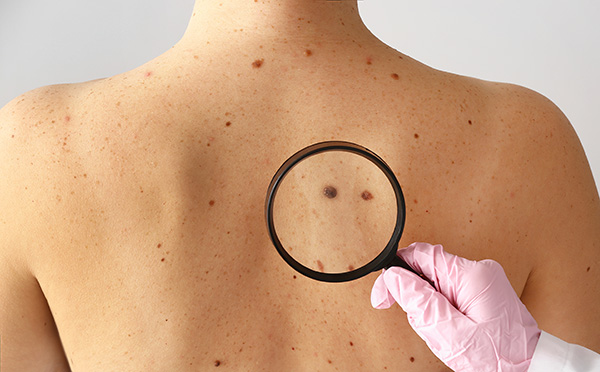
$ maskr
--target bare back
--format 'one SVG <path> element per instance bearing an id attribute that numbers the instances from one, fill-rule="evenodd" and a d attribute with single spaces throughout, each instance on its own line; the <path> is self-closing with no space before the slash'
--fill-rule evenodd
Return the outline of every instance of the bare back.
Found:
<path id="1" fill-rule="evenodd" d="M 296 150 L 315 142 L 335 139 L 360 143 L 381 155 L 392 166 L 406 194 L 408 216 L 401 247 L 417 241 L 443 244 L 448 251 L 472 259 L 492 258 L 500 262 L 542 329 L 593 348 L 599 349 L 598 287 L 599 213 L 597 194 L 576 137 L 561 114 L 543 98 L 521 88 L 460 77 L 436 71 L 382 45 L 325 46 L 317 44 L 296 50 L 257 47 L 240 52 L 207 46 L 205 54 L 176 49 L 127 74 L 82 84 L 43 88 L 15 100 L 5 110 L 1 130 L 3 189 L 0 234 L 15 283 L 6 293 L 18 288 L 27 296 L 14 303 L 30 310 L 13 326 L 32 325 L 16 339 L 25 346 L 34 335 L 40 339 L 39 356 L 63 347 L 72 371 L 210 370 L 253 371 L 306 371 L 447 370 L 411 330 L 401 309 L 372 310 L 368 299 L 374 275 L 347 284 L 324 284 L 299 276 L 281 260 L 268 240 L 263 213 L 266 188 L 279 165 Z M 585 236 L 587 248 L 572 256 L 574 236 Z M 566 324 L 561 320 L 578 302 L 579 310 Z M 586 281 L 573 279 L 574 272 Z"/>

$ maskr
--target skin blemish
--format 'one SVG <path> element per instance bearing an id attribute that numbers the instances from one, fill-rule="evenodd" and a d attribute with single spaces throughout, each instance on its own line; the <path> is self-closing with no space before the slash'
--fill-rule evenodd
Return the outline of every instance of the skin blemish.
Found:
<path id="1" fill-rule="evenodd" d="M 351 340 L 349 344 L 351 345 L 349 346 L 354 346 L 353 342 Z"/>
<path id="2" fill-rule="evenodd" d="M 410 362 L 413 363 L 414 363 L 415 359 L 414 357 L 410 357 Z"/>
<path id="3" fill-rule="evenodd" d="M 591 269 L 591 267 L 587 267 L 586 273 L 587 271 L 588 273 Z"/>
<path id="4" fill-rule="evenodd" d="M 306 49 L 304 53 L 304 55 L 308 57 L 312 56 L 312 54 L 313 54 L 311 50 L 307 49 Z"/>
<path id="5" fill-rule="evenodd" d="M 214 363 L 215 368 L 216 367 L 219 367 L 220 366 L 222 362 L 220 360 L 216 360 Z"/>
<path id="6" fill-rule="evenodd" d="M 472 125 L 472 120 L 468 120 L 469 125 Z"/>
<path id="7" fill-rule="evenodd" d="M 361 196 L 363 200 L 368 201 L 373 199 L 375 197 L 367 190 L 366 190 L 362 192 Z"/>
<path id="8" fill-rule="evenodd" d="M 165 258 L 163 258 L 162 257 L 161 262 L 164 262 L 165 260 Z"/>
<path id="9" fill-rule="evenodd" d="M 69 122 L 71 120 L 70 116 L 65 116 L 64 120 L 67 122 Z"/>
<path id="10" fill-rule="evenodd" d="M 394 80 L 399 80 L 399 75 L 396 73 L 392 73 L 391 76 Z"/>
<path id="11" fill-rule="evenodd" d="M 372 57 L 367 57 L 366 60 L 366 64 L 368 65 L 372 65 L 373 60 Z"/>
<path id="12" fill-rule="evenodd" d="M 415 139 L 418 139 L 419 138 L 419 134 L 415 133 L 414 136 Z"/>
<path id="13" fill-rule="evenodd" d="M 162 247 L 162 243 L 159 243 L 157 246 L 157 248 L 161 249 L 160 248 Z"/>
<path id="14" fill-rule="evenodd" d="M 216 201 L 212 200 L 210 202 L 209 200 L 209 205 L 212 206 L 214 206 L 215 202 Z"/>
<path id="15" fill-rule="evenodd" d="M 259 68 L 263 65 L 264 61 L 264 59 L 258 59 L 256 60 L 252 63 L 252 67 L 255 68 Z"/>
<path id="16" fill-rule="evenodd" d="M 324 267 L 323 263 L 319 260 L 317 260 L 317 263 L 319 271 L 324 272 Z"/>
<path id="17" fill-rule="evenodd" d="M 226 123 L 226 127 L 232 126 L 230 125 L 232 124 L 231 121 L 229 121 Z"/>
<path id="18" fill-rule="evenodd" d="M 353 271 L 354 269 L 355 268 L 351 265 L 349 265 L 348 268 L 349 271 Z"/>
<path id="19" fill-rule="evenodd" d="M 297 279 L 297 276 L 295 275 L 293 275 L 293 279 Z"/>
<path id="20" fill-rule="evenodd" d="M 331 186 L 326 186 L 323 190 L 323 195 L 330 199 L 332 199 L 336 197 L 337 195 L 337 190 L 335 187 Z"/>
<path id="21" fill-rule="evenodd" d="M 148 71 L 145 73 L 145 77 L 147 78 L 151 76 L 152 76 L 153 72 L 152 74 L 152 71 Z"/>

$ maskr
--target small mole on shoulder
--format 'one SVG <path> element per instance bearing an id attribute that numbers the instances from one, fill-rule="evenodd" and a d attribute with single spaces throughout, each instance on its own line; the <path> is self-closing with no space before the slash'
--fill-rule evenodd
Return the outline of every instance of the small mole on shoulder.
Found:
<path id="1" fill-rule="evenodd" d="M 394 80 L 399 80 L 399 75 L 396 73 L 392 73 L 391 76 Z"/>
<path id="2" fill-rule="evenodd" d="M 252 67 L 255 68 L 259 68 L 263 65 L 264 61 L 264 59 L 258 59 L 256 60 L 252 63 Z"/>
<path id="3" fill-rule="evenodd" d="M 415 359 L 415 358 L 411 356 L 410 358 L 410 362 L 413 363 L 414 363 Z"/>
<path id="4" fill-rule="evenodd" d="M 214 200 L 210 200 L 209 203 L 210 206 L 212 206 L 216 203 L 215 202 Z"/>
<path id="5" fill-rule="evenodd" d="M 215 368 L 216 367 L 219 367 L 220 366 L 222 362 L 220 360 L 216 360 L 214 363 Z"/>
<path id="6" fill-rule="evenodd" d="M 362 192 L 361 196 L 363 200 L 368 201 L 373 199 L 375 197 L 367 190 L 366 190 Z"/>
<path id="7" fill-rule="evenodd" d="M 312 52 L 310 49 L 306 49 L 304 53 L 304 55 L 308 57 L 312 56 L 313 53 Z"/>

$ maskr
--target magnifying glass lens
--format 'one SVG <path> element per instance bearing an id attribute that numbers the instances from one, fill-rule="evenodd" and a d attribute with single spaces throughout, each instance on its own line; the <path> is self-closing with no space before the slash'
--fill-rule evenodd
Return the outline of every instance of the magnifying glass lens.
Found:
<path id="1" fill-rule="evenodd" d="M 334 274 L 356 270 L 366 265 L 381 253 L 392 237 L 397 220 L 397 197 L 387 176 L 377 165 L 363 156 L 348 151 L 334 150 L 318 153 L 305 158 L 293 166 L 281 181 L 273 201 L 273 226 L 284 250 L 294 259 L 304 266 L 317 272 Z"/>

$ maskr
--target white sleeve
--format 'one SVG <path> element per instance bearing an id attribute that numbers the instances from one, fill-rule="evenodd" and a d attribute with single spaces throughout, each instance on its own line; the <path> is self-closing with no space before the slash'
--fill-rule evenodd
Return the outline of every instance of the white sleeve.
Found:
<path id="1" fill-rule="evenodd" d="M 578 345 L 570 344 L 542 331 L 541 335 L 535 350 L 533 356 L 528 372 L 577 372 L 600 371 L 600 354 Z"/>

